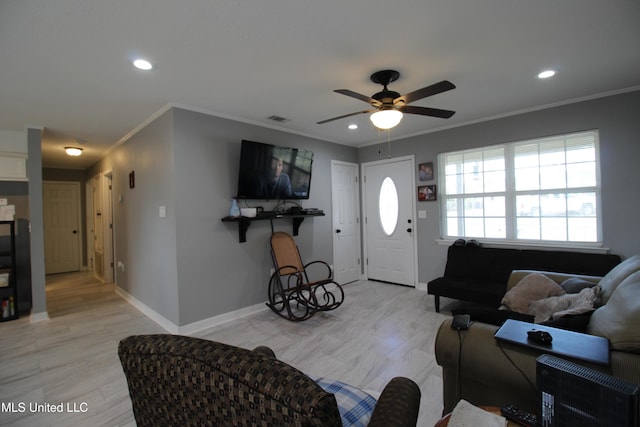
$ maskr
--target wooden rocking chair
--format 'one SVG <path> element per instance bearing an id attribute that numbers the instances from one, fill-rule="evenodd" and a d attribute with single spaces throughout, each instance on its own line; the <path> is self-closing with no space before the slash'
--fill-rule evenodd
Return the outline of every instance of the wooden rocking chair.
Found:
<path id="1" fill-rule="evenodd" d="M 305 265 L 301 259 L 298 248 L 292 236 L 284 232 L 275 232 L 271 237 L 271 251 L 275 269 L 270 279 L 268 292 L 269 300 L 267 304 L 275 313 L 289 320 L 296 321 L 306 320 L 319 311 L 326 311 L 333 310 L 340 306 L 344 299 L 344 293 L 342 287 L 334 281 L 330 266 L 325 261 L 313 261 Z M 323 270 L 326 266 L 327 277 L 319 280 L 309 280 L 309 275 L 313 277 L 318 274 L 318 269 Z"/>

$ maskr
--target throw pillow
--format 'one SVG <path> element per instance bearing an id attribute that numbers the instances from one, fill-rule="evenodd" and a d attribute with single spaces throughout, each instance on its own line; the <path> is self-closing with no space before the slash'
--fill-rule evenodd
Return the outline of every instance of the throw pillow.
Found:
<path id="1" fill-rule="evenodd" d="M 565 294 L 565 291 L 555 282 L 543 274 L 539 273 L 531 273 L 527 275 L 505 294 L 501 303 L 506 306 L 511 310 L 526 314 L 529 314 L 529 302 L 541 299 Z"/>
<path id="2" fill-rule="evenodd" d="M 569 278 L 561 283 L 560 286 L 564 289 L 567 294 L 574 294 L 579 292 L 586 288 L 590 288 L 596 285 L 595 283 L 579 278 Z"/>
<path id="3" fill-rule="evenodd" d="M 598 288 L 586 288 L 576 294 L 568 294 L 551 297 L 531 302 L 529 306 L 529 314 L 535 315 L 535 323 L 540 323 L 550 319 L 556 319 L 568 315 L 573 315 L 585 313 L 594 310 L 598 294 Z"/>
<path id="4" fill-rule="evenodd" d="M 320 377 L 310 377 L 325 391 L 334 395 L 337 402 L 343 425 L 343 427 L 366 427 L 369 423 L 372 414 L 377 401 L 374 397 L 362 390 L 339 381 Z"/>
<path id="5" fill-rule="evenodd" d="M 625 260 L 619 264 L 610 271 L 600 280 L 599 285 L 602 289 L 602 304 L 607 304 L 609 299 L 616 289 L 622 282 L 626 278 L 634 272 L 640 271 L 640 254 L 639 254 Z"/>
<path id="6" fill-rule="evenodd" d="M 592 315 L 587 330 L 589 334 L 601 336 L 610 340 L 612 349 L 640 353 L 640 270 L 630 275 L 619 284 L 607 303 L 595 311 Z"/>

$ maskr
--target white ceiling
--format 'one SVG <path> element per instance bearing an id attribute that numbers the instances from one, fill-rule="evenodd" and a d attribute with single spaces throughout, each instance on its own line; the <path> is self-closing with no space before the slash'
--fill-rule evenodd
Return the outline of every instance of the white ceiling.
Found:
<path id="1" fill-rule="evenodd" d="M 370 96 L 382 88 L 368 80 L 371 73 L 384 69 L 397 69 L 402 77 L 388 88 L 404 94 L 447 78 L 458 88 L 411 104 L 458 111 L 450 120 L 408 115 L 390 132 L 393 139 L 596 96 L 640 88 L 640 2 L 636 0 L 320 0 L 181 0 L 0 0 L 0 130 L 22 130 L 27 126 L 44 126 L 43 161 L 47 167 L 86 168 L 102 156 L 106 151 L 167 105 L 178 105 L 224 117 L 272 127 L 346 145 L 362 146 L 388 138 L 373 128 L 366 114 L 317 126 L 316 121 L 369 108 L 364 102 L 332 92 L 336 89 L 346 88 Z M 61 148 L 82 139 L 85 154 L 76 160 L 64 156 Z M 150 73 L 134 69 L 129 61 L 137 55 L 145 56 L 157 66 Z M 536 74 L 547 67 L 559 70 L 556 78 L 538 81 Z M 274 114 L 290 120 L 281 124 L 266 119 Z M 361 126 L 354 132 L 346 128 L 351 122 Z"/>

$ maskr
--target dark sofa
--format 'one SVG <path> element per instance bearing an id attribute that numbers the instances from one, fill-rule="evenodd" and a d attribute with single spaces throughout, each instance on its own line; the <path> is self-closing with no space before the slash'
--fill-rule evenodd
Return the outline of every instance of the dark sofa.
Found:
<path id="1" fill-rule="evenodd" d="M 591 276 L 603 276 L 622 261 L 618 255 L 546 250 L 491 248 L 476 246 L 454 246 L 449 246 L 444 276 L 428 282 L 428 294 L 435 295 L 435 309 L 439 313 L 441 296 L 474 303 L 495 308 L 499 307 L 502 298 L 506 292 L 507 283 L 510 273 L 514 270 L 539 270 Z"/>

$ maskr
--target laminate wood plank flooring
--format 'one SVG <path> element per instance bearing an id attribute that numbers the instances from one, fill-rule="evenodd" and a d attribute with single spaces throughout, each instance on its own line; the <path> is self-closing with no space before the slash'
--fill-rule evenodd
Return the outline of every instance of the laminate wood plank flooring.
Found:
<path id="1" fill-rule="evenodd" d="M 118 342 L 131 334 L 168 333 L 117 295 L 113 284 L 101 284 L 88 272 L 48 276 L 47 282 L 48 321 L 31 323 L 28 317 L 0 324 L 0 426 L 135 426 L 126 382 L 117 354 Z M 290 322 L 267 310 L 198 332 L 192 335 L 246 348 L 267 345 L 274 350 L 278 358 L 309 374 L 337 379 L 374 392 L 379 392 L 393 376 L 407 376 L 419 384 L 422 394 L 418 426 L 433 426 L 442 414 L 442 389 L 441 368 L 436 364 L 433 348 L 437 328 L 448 315 L 434 312 L 433 297 L 412 288 L 362 280 L 345 286 L 345 303 L 337 310 L 319 314 L 304 322 Z M 63 412 L 51 412 L 60 408 L 61 403 Z"/>

